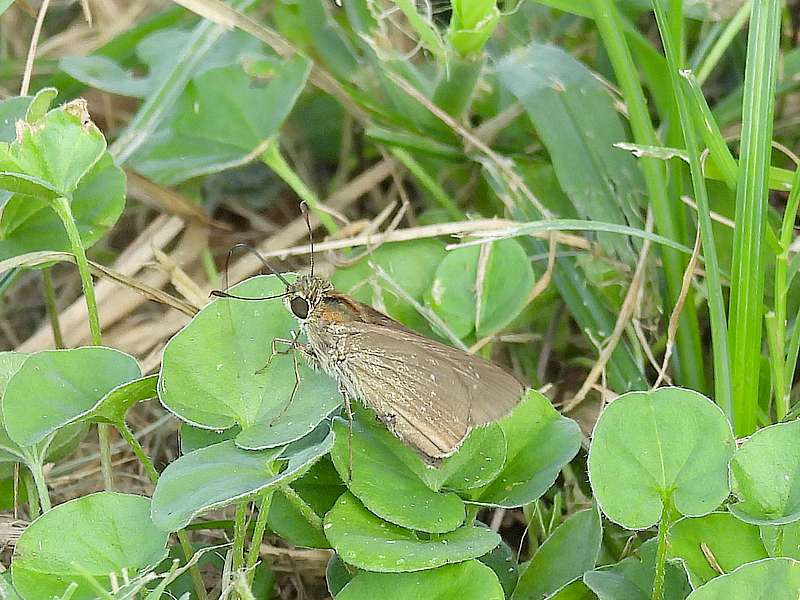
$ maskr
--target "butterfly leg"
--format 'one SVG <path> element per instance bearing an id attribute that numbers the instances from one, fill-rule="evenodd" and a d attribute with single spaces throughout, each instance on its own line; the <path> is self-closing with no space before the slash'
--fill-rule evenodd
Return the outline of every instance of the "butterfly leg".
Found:
<path id="1" fill-rule="evenodd" d="M 296 337 L 292 339 L 278 338 L 273 338 L 271 345 L 271 353 L 265 365 L 253 373 L 257 375 L 264 373 L 269 367 L 272 361 L 276 355 L 286 355 L 293 351 L 298 345 Z M 278 350 L 278 344 L 283 344 L 287 347 L 283 350 Z"/>
<path id="2" fill-rule="evenodd" d="M 276 416 L 271 419 L 270 426 L 274 425 L 286 412 L 291 405 L 294 399 L 300 383 L 300 378 L 299 367 L 296 349 L 302 352 L 311 360 L 315 359 L 315 355 L 309 346 L 302 344 L 297 341 L 298 334 L 294 332 L 292 340 L 276 338 L 272 342 L 272 352 L 267 364 L 256 373 L 262 372 L 268 368 L 275 355 L 292 353 L 293 366 L 295 379 L 289 398 Z M 282 351 L 277 349 L 277 343 L 285 344 L 289 347 Z"/>
<path id="3" fill-rule="evenodd" d="M 344 405 L 346 414 L 348 421 L 348 483 L 352 482 L 353 462 L 353 414 L 350 402 L 350 399 L 345 390 L 340 389 L 340 393 L 342 393 L 344 400 Z"/>

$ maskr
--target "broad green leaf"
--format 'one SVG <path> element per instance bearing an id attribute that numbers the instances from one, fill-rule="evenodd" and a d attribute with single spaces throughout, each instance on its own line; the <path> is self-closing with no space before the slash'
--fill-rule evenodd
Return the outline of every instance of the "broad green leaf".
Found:
<path id="1" fill-rule="evenodd" d="M 369 598 L 379 598 L 383 600 L 407 600 L 413 598 L 425 598 L 425 600 L 504 600 L 505 596 L 498 580 L 493 571 L 478 561 L 472 560 L 454 565 L 450 565 L 428 570 L 410 573 L 361 573 L 348 583 L 340 593 L 336 596 L 336 600 L 363 600 Z"/>
<path id="2" fill-rule="evenodd" d="M 152 510 L 153 522 L 164 531 L 175 531 L 185 526 L 198 514 L 253 496 L 269 488 L 290 482 L 303 474 L 316 461 L 329 451 L 333 443 L 332 435 L 328 435 L 324 440 L 288 456 L 288 462 L 281 471 L 275 463 L 286 449 L 278 448 L 257 451 L 243 450 L 230 441 L 203 448 L 181 457 L 169 465 L 160 476 L 153 495 Z"/>
<path id="3" fill-rule="evenodd" d="M 344 493 L 325 518 L 325 533 L 332 546 L 344 561 L 356 567 L 379 572 L 409 572 L 435 568 L 446 564 L 461 562 L 484 555 L 498 545 L 500 538 L 495 532 L 483 527 L 465 526 L 451 532 L 427 538 L 410 530 L 396 526 L 380 519 L 370 512 L 351 493 Z"/>
<path id="4" fill-rule="evenodd" d="M 52 103 L 58 96 L 58 89 L 51 87 L 41 89 L 36 93 L 26 111 L 25 116 L 25 121 L 32 124 L 37 123 L 46 116 L 51 107 Z"/>
<path id="5" fill-rule="evenodd" d="M 325 575 L 328 590 L 333 598 L 336 598 L 341 591 L 353 578 L 357 570 L 345 564 L 338 555 L 334 553 L 328 562 Z"/>
<path id="6" fill-rule="evenodd" d="M 224 441 L 234 440 L 242 428 L 236 426 L 222 430 L 213 430 L 196 427 L 182 421 L 179 426 L 180 440 L 180 446 L 181 454 L 188 454 L 202 448 L 220 443 Z"/>
<path id="7" fill-rule="evenodd" d="M 597 600 L 598 596 L 581 580 L 577 580 L 572 582 L 552 595 L 547 597 L 546 600 Z"/>
<path id="8" fill-rule="evenodd" d="M 60 196 L 60 192 L 50 184 L 42 178 L 21 173 L 2 172 L 0 175 L 0 188 L 9 193 L 21 195 L 28 201 L 32 198 L 39 198 L 47 201 L 51 201 Z"/>
<path id="9" fill-rule="evenodd" d="M 515 318 L 525 306 L 527 298 L 534 284 L 534 275 L 528 258 L 522 246 L 515 240 L 504 240 L 489 244 L 450 251 L 439 266 L 429 291 L 426 295 L 426 301 L 441 317 L 456 336 L 464 338 L 474 331 L 477 337 L 481 338 L 500 330 Z"/>
<path id="10" fill-rule="evenodd" d="M 262 85 L 247 75 L 239 64 L 229 65 L 206 71 L 196 76 L 179 99 L 172 120 L 167 122 L 144 146 L 131 157 L 130 163 L 137 171 L 154 180 L 167 185 L 174 185 L 191 178 L 214 173 L 250 162 L 254 157 L 253 152 L 278 133 L 304 86 L 310 69 L 310 61 L 301 55 L 296 55 L 277 67 L 268 82 Z"/>
<path id="11" fill-rule="evenodd" d="M 746 564 L 732 572 L 714 579 L 691 593 L 686 600 L 796 600 L 800 594 L 800 562 L 789 558 L 771 558 Z"/>
<path id="12" fill-rule="evenodd" d="M 88 423 L 77 423 L 61 428 L 51 440 L 47 440 L 34 448 L 20 446 L 8 436 L 4 422 L 0 422 L 0 463 L 9 462 L 20 462 L 27 463 L 32 455 L 44 455 L 45 461 L 54 462 L 73 452 L 88 432 Z M 8 382 L 30 355 L 24 353 L 9 351 L 11 352 L 0 352 L 0 398 L 3 396 Z"/>
<path id="13" fill-rule="evenodd" d="M 57 215 L 47 204 L 47 200 L 56 197 L 55 189 L 41 179 L 34 179 L 29 176 L 15 175 L 14 180 L 18 194 L 12 196 L 0 216 L 0 260 L 30 252 L 49 250 L 56 251 L 67 251 L 71 248 L 63 226 Z M 82 179 L 72 195 L 71 209 L 85 248 L 93 245 L 114 225 L 122 213 L 125 203 L 126 178 L 124 172 L 115 165 L 109 153 L 105 153 Z"/>
<path id="14" fill-rule="evenodd" d="M 553 532 L 538 549 L 527 567 L 522 573 L 512 596 L 513 600 L 538 600 L 553 594 L 595 567 L 600 551 L 602 539 L 602 528 L 599 510 L 596 506 L 572 515 Z"/>
<path id="15" fill-rule="evenodd" d="M 31 355 L 8 381 L 2 400 L 5 426 L 9 436 L 21 446 L 33 446 L 65 425 L 75 422 L 95 409 L 109 392 L 121 385 L 141 377 L 141 369 L 134 358 L 115 349 L 102 347 L 84 347 L 72 349 L 44 351 Z"/>
<path id="16" fill-rule="evenodd" d="M 500 582 L 506 595 L 510 597 L 514 590 L 517 584 L 519 576 L 519 566 L 517 562 L 517 552 L 511 549 L 507 543 L 502 541 L 499 545 L 490 552 L 478 558 L 481 562 L 492 569 Z"/>
<path id="17" fill-rule="evenodd" d="M 762 525 L 760 528 L 761 538 L 770 557 L 777 557 L 782 556 L 800 560 L 800 520 L 789 524 L 777 526 Z"/>
<path id="18" fill-rule="evenodd" d="M 312 370 L 303 356 L 276 355 L 266 370 L 262 372 L 270 357 L 273 338 L 289 339 L 297 323 L 280 299 L 257 301 L 220 299 L 213 301 L 201 310 L 188 325 L 172 338 L 165 347 L 159 381 L 159 397 L 164 406 L 183 420 L 198 427 L 220 430 L 237 425 L 243 427 L 235 442 L 243 448 L 254 449 L 280 446 L 303 437 L 340 406 L 342 399 L 335 381 L 323 373 Z M 283 286 L 275 276 L 259 276 L 232 287 L 232 293 L 249 297 L 269 296 L 283 292 Z M 299 366 L 300 383 L 292 400 L 295 377 L 293 362 L 296 358 Z"/>
<path id="19" fill-rule="evenodd" d="M 25 600 L 16 591 L 13 586 L 11 578 L 11 572 L 8 570 L 0 575 L 0 597 L 4 600 Z M 14 0 L 7 0 L 10 4 Z"/>
<path id="20" fill-rule="evenodd" d="M 730 426 L 720 408 L 697 392 L 679 388 L 662 388 L 652 392 L 630 392 L 619 397 L 608 405 L 601 414 L 593 433 L 588 462 L 589 475 L 595 497 L 608 518 L 630 529 L 645 529 L 661 520 L 664 501 L 670 501 L 681 515 L 702 516 L 716 509 L 729 494 L 728 463 L 733 453 L 734 441 Z"/>
<path id="21" fill-rule="evenodd" d="M 140 496 L 101 491 L 57 506 L 34 521 L 25 531 L 17 542 L 11 570 L 14 586 L 23 597 L 44 599 L 62 594 L 73 580 L 79 586 L 70 600 L 92 600 L 98 594 L 88 581 L 89 575 L 106 588 L 111 589 L 111 573 L 119 581 L 157 564 L 166 554 L 168 534 L 156 528 L 150 518 L 150 499 Z"/>
<path id="22" fill-rule="evenodd" d="M 481 504 L 511 507 L 521 506 L 537 499 L 553 484 L 561 469 L 574 458 L 580 448 L 581 432 L 576 422 L 559 414 L 552 406 L 546 397 L 534 390 L 529 390 L 525 399 L 507 416 L 499 422 L 507 442 L 506 462 L 500 474 L 492 483 L 476 491 L 474 500 Z"/>
<path id="23" fill-rule="evenodd" d="M 668 554 L 670 558 L 680 559 L 686 570 L 693 588 L 697 588 L 720 574 L 716 567 L 721 567 L 724 573 L 729 573 L 743 564 L 769 557 L 761 539 L 758 527 L 743 522 L 726 512 L 716 512 L 699 518 L 682 518 L 671 526 L 669 535 Z"/>
<path id="24" fill-rule="evenodd" d="M 103 135 L 90 120 L 85 101 L 77 100 L 50 111 L 34 124 L 23 122 L 17 126 L 17 139 L 9 145 L 0 145 L 0 171 L 19 173 L 39 178 L 45 181 L 62 196 L 71 197 L 78 184 L 103 155 L 106 145 Z"/>
<path id="25" fill-rule="evenodd" d="M 421 477 L 426 468 L 420 457 L 382 426 L 365 424 L 360 420 L 354 420 L 353 425 L 352 454 L 352 476 L 347 484 L 351 493 L 359 499 L 364 506 L 379 517 L 400 526 L 421 531 L 442 533 L 454 530 L 463 523 L 465 516 L 464 502 L 455 493 L 440 493 L 429 488 Z M 349 469 L 349 448 L 348 425 L 337 421 L 334 425 L 336 440 L 332 454 L 332 459 L 342 480 L 348 481 Z"/>
<path id="26" fill-rule="evenodd" d="M 0 352 L 0 398 L 2 398 L 9 380 L 15 374 L 31 354 L 13 351 Z"/>
<path id="27" fill-rule="evenodd" d="M 124 424 L 126 412 L 136 403 L 157 397 L 157 374 L 138 378 L 117 387 L 108 392 L 86 416 L 88 420 L 95 422 L 106 422 L 116 424 Z"/>
<path id="28" fill-rule="evenodd" d="M 383 244 L 353 266 L 337 269 L 331 280 L 339 291 L 349 294 L 355 299 L 369 304 L 411 328 L 421 332 L 427 332 L 431 329 L 428 323 L 409 302 L 401 298 L 376 276 L 370 262 L 380 266 L 400 288 L 421 305 L 425 294 L 429 290 L 439 264 L 446 255 L 444 244 L 436 239 L 419 239 L 411 242 Z"/>
<path id="29" fill-rule="evenodd" d="M 502 427 L 496 422 L 472 430 L 455 454 L 444 459 L 439 467 L 434 469 L 426 468 L 421 473 L 423 479 L 431 489 L 463 491 L 485 486 L 495 479 L 502 470 L 506 460 L 506 440 Z"/>
<path id="30" fill-rule="evenodd" d="M 639 548 L 636 556 L 631 556 L 617 563 L 588 572 L 584 575 L 584 582 L 597 596 L 601 600 L 651 600 L 655 573 L 656 539 L 650 539 Z M 684 600 L 691 589 L 685 573 L 679 566 L 667 562 L 665 574 L 664 600 Z"/>
<path id="31" fill-rule="evenodd" d="M 137 77 L 114 61 L 107 57 L 99 55 L 91 55 L 89 56 L 67 56 L 60 59 L 58 64 L 60 69 L 82 83 L 110 93 L 125 96 L 140 98 L 146 97 L 153 88 L 153 80 L 149 77 Z"/>
<path id="32" fill-rule="evenodd" d="M 635 159 L 627 152 L 613 147 L 615 143 L 627 141 L 626 131 L 607 89 L 594 74 L 575 58 L 559 48 L 543 44 L 534 43 L 509 54 L 497 66 L 498 79 L 522 104 L 535 127 L 550 156 L 561 186 L 582 218 L 624 225 L 638 226 L 642 224 L 639 209 L 644 192 L 642 179 Z M 600 235 L 601 245 L 608 251 L 629 262 L 636 258 L 628 240 L 624 237 Z"/>
<path id="33" fill-rule="evenodd" d="M 757 431 L 736 451 L 731 462 L 733 492 L 739 501 L 731 505 L 730 511 L 744 521 L 755 524 L 784 524 L 800 520 L 800 420 L 773 425 Z"/>

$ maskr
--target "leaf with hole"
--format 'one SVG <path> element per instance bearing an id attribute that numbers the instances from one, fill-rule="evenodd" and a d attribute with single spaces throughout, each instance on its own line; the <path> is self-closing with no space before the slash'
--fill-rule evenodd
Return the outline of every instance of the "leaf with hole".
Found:
<path id="1" fill-rule="evenodd" d="M 111 573 L 119 580 L 158 564 L 166 554 L 168 534 L 156 528 L 150 518 L 150 499 L 142 496 L 100 491 L 59 505 L 33 521 L 17 541 L 11 571 L 14 585 L 24 598 L 50 598 L 63 593 L 72 581 L 79 584 L 71 600 L 92 600 L 98 593 L 89 582 L 91 577 L 107 589 L 111 587 Z"/>
<path id="2" fill-rule="evenodd" d="M 609 404 L 601 414 L 595 427 L 589 452 L 588 467 L 592 488 L 603 512 L 613 521 L 629 529 L 644 529 L 660 521 L 664 503 L 670 501 L 681 515 L 702 516 L 716 509 L 729 494 L 728 463 L 735 447 L 730 425 L 719 407 L 697 392 L 679 388 L 662 388 L 652 392 L 630 392 L 619 397 Z"/>
<path id="3" fill-rule="evenodd" d="M 335 380 L 310 368 L 303 357 L 280 353 L 270 360 L 272 342 L 276 338 L 290 338 L 296 321 L 279 299 L 257 301 L 218 299 L 208 304 L 165 346 L 158 385 L 159 397 L 164 407 L 187 423 L 219 431 L 239 424 L 243 430 L 235 437 L 237 445 L 247 449 L 259 449 L 280 446 L 303 437 L 340 406 L 342 399 Z M 275 295 L 283 292 L 283 286 L 274 275 L 251 278 L 233 287 L 231 293 L 250 297 Z M 296 381 L 293 362 L 296 358 L 300 375 L 299 384 L 292 400 L 292 390 Z M 285 275 L 291 281 L 295 276 Z"/>
<path id="4" fill-rule="evenodd" d="M 239 64 L 222 66 L 198 74 L 188 86 L 178 101 L 173 118 L 167 121 L 129 161 L 140 174 L 166 185 L 175 185 L 188 179 L 221 171 L 246 164 L 259 156 L 258 149 L 270 139 L 278 135 L 281 125 L 291 111 L 306 82 L 312 63 L 304 56 L 297 54 L 276 67 L 268 82 L 262 83 L 248 75 Z"/>
<path id="5" fill-rule="evenodd" d="M 9 174 L 20 173 L 39 178 L 47 183 L 62 196 L 71 197 L 78 184 L 103 155 L 106 145 L 103 135 L 90 120 L 84 101 L 75 101 L 52 110 L 35 123 L 21 122 L 17 127 L 17 138 L 9 144 L 0 144 L 0 170 Z"/>
<path id="6" fill-rule="evenodd" d="M 494 532 L 484 527 L 465 526 L 448 533 L 431 536 L 419 535 L 412 531 L 387 522 L 374 515 L 350 493 L 344 493 L 325 518 L 325 533 L 332 546 L 346 563 L 366 570 L 381 572 L 407 572 L 424 570 L 479 557 L 490 551 L 500 543 L 500 537 Z"/>

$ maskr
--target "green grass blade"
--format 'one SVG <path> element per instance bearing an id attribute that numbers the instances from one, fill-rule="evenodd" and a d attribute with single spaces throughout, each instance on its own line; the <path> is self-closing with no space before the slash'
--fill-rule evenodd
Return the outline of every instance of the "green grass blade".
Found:
<path id="1" fill-rule="evenodd" d="M 595 21 L 609 56 L 627 105 L 632 132 L 635 142 L 643 144 L 658 144 L 657 137 L 650 118 L 639 76 L 624 36 L 621 18 L 612 0 L 592 0 Z M 691 291 L 685 302 L 676 339 L 676 381 L 694 389 L 705 390 L 705 383 L 699 325 Z M 680 204 L 671 201 L 668 192 L 668 183 L 665 166 L 656 158 L 642 158 L 640 162 L 652 208 L 657 230 L 664 236 L 679 243 L 684 242 L 677 224 L 676 214 Z M 669 310 L 674 308 L 680 293 L 683 275 L 687 262 L 674 248 L 664 247 L 661 251 L 669 301 Z M 678 212 L 678 219 L 683 216 Z"/>
<path id="2" fill-rule="evenodd" d="M 781 9 L 781 0 L 765 0 L 755 3 L 750 23 L 742 114 L 742 137 L 736 205 L 736 226 L 734 232 L 730 309 L 730 339 L 735 433 L 746 436 L 755 430 L 757 423 L 759 369 L 753 366 L 759 364 L 761 354 L 763 305 L 766 250 L 764 242 L 768 205 L 768 176 L 770 161 L 775 89 L 776 85 Z"/>
<path id="3" fill-rule="evenodd" d="M 708 292 L 708 301 L 712 335 L 715 399 L 730 418 L 732 414 L 730 362 L 724 302 L 718 259 L 716 249 L 708 199 L 694 124 L 688 109 L 688 104 L 680 84 L 679 70 L 681 63 L 679 53 L 679 49 L 675 47 L 668 18 L 668 8 L 666 0 L 656 0 L 653 5 L 669 65 L 669 72 L 672 82 L 690 164 L 690 169 L 694 193 L 698 208 L 698 215 L 706 267 L 706 277 Z"/>

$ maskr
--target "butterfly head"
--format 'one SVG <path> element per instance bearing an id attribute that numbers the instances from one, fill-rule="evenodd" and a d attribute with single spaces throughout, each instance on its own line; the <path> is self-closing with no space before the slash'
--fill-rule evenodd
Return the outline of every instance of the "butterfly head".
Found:
<path id="1" fill-rule="evenodd" d="M 311 318 L 321 303 L 325 295 L 333 290 L 332 284 L 328 281 L 324 279 L 310 275 L 305 275 L 297 278 L 294 282 L 289 284 L 286 289 L 286 300 L 288 308 L 292 313 L 300 322 L 304 322 Z"/>

